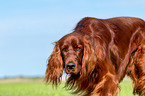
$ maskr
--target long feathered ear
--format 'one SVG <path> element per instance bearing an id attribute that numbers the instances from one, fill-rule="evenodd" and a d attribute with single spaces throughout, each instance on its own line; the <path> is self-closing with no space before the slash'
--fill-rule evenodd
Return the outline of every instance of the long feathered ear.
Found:
<path id="1" fill-rule="evenodd" d="M 91 75 L 91 74 L 94 70 L 96 66 L 97 57 L 96 59 L 96 57 L 94 48 L 92 47 L 92 43 L 91 42 L 87 36 L 85 36 L 84 39 L 84 53 L 83 57 L 82 64 L 81 76 L 85 77 Z"/>
<path id="2" fill-rule="evenodd" d="M 58 44 L 56 42 L 56 44 L 52 53 L 50 56 L 50 58 L 49 58 L 46 72 L 45 77 L 46 82 L 50 83 L 50 82 L 55 85 L 57 85 L 61 80 L 61 79 L 63 72 L 63 61 L 61 55 L 60 49 Z"/>

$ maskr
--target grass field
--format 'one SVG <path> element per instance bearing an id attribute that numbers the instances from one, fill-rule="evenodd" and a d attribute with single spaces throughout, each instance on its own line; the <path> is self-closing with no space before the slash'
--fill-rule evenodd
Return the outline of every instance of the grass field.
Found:
<path id="1" fill-rule="evenodd" d="M 20 81 L 22 82 L 19 81 L 15 82 L 0 82 L 0 96 L 79 96 L 77 95 L 73 95 L 66 91 L 64 87 L 64 83 L 61 83 L 57 89 L 53 88 L 52 85 L 48 85 L 43 82 L 37 81 L 26 81 L 28 82 Z M 120 83 L 120 93 L 119 91 L 118 96 L 136 96 L 138 95 L 133 95 L 132 92 L 133 88 L 132 87 L 132 82 L 127 80 L 128 81 L 122 81 L 124 82 Z"/>

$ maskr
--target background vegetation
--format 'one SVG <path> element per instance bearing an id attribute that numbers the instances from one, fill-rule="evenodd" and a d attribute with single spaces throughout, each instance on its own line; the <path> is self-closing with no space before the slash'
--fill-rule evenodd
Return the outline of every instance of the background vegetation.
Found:
<path id="1" fill-rule="evenodd" d="M 8 79 L 0 80 L 0 96 L 80 96 L 78 95 L 70 94 L 70 92 L 66 91 L 64 87 L 65 85 L 65 84 L 63 81 L 58 87 L 58 88 L 51 87 L 53 86 L 50 83 L 49 85 L 42 81 L 44 80 L 40 78 L 31 79 L 27 78 L 16 78 L 14 79 Z M 118 96 L 138 96 L 132 94 L 133 90 L 132 82 L 130 80 L 126 80 L 120 83 L 120 90 L 118 94 Z"/>

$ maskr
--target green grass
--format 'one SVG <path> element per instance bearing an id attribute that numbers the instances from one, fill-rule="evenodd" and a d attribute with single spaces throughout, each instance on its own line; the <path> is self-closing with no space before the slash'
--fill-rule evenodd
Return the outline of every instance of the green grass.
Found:
<path id="1" fill-rule="evenodd" d="M 131 81 L 124 81 L 120 83 L 120 89 L 118 95 L 119 96 L 139 96 L 137 95 L 133 95 L 133 86 Z"/>
<path id="2" fill-rule="evenodd" d="M 64 83 L 61 84 L 57 89 L 53 88 L 52 89 L 52 85 L 48 85 L 44 83 L 40 82 L 7 82 L 3 83 L 0 83 L 0 96 L 75 96 L 77 95 L 72 95 L 66 91 L 63 87 L 64 87 Z M 132 82 L 130 81 L 125 81 L 121 83 L 120 86 L 121 88 L 119 89 L 121 89 L 118 94 L 118 96 L 136 96 L 132 94 L 132 90 L 133 90 L 132 86 Z"/>
<path id="3" fill-rule="evenodd" d="M 51 87 L 53 86 L 49 85 L 48 85 L 44 83 L 38 82 L 17 82 L 13 83 L 0 83 L 0 96 L 71 96 L 63 87 L 64 84 L 63 83 L 56 89 Z"/>

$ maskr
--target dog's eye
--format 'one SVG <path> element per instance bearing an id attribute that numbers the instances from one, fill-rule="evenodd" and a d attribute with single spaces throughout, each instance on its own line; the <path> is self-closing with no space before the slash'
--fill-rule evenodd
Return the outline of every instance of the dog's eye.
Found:
<path id="1" fill-rule="evenodd" d="M 62 52 L 66 52 L 67 51 L 65 47 L 64 49 L 63 47 Z"/>
<path id="2" fill-rule="evenodd" d="M 77 51 L 80 51 L 82 49 L 79 47 L 75 47 L 76 52 Z"/>

